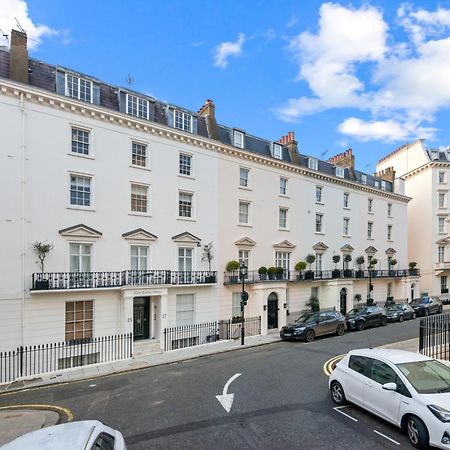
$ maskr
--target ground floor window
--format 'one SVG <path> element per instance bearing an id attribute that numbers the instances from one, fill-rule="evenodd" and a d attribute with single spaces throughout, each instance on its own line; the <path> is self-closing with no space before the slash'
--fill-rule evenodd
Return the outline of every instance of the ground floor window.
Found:
<path id="1" fill-rule="evenodd" d="M 195 294 L 177 294 L 176 297 L 176 325 L 179 326 L 187 325 L 191 325 L 195 323 Z"/>
<path id="2" fill-rule="evenodd" d="M 447 276 L 441 276 L 441 293 L 448 293 L 447 282 Z"/>
<path id="3" fill-rule="evenodd" d="M 65 340 L 67 341 L 79 339 L 93 338 L 93 330 L 94 300 L 88 300 L 86 301 L 76 301 L 66 302 L 65 321 Z"/>
<path id="4" fill-rule="evenodd" d="M 241 299 L 241 292 L 234 292 L 232 295 L 232 318 L 239 317 L 241 316 L 241 305 L 240 307 Z"/>

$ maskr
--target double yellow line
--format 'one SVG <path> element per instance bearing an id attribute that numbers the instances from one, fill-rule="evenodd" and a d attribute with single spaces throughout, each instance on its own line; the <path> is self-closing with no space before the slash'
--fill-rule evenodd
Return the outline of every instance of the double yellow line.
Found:
<path id="1" fill-rule="evenodd" d="M 335 367 L 338 362 L 344 358 L 345 354 L 341 354 L 341 355 L 336 356 L 326 361 L 323 366 L 323 370 L 326 375 L 326 376 L 330 376 Z"/>

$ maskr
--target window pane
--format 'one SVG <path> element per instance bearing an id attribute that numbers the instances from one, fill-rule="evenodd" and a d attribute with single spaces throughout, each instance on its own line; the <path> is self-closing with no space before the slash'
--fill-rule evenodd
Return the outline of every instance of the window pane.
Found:
<path id="1" fill-rule="evenodd" d="M 147 151 L 147 146 L 144 144 L 133 142 L 132 145 L 132 164 L 137 166 L 146 167 Z"/>
<path id="2" fill-rule="evenodd" d="M 83 130 L 78 128 L 72 127 L 72 135 L 71 152 L 77 153 L 85 155 L 89 155 L 89 131 Z"/>
<path id="3" fill-rule="evenodd" d="M 180 192 L 179 195 L 179 216 L 182 217 L 192 217 L 192 194 L 184 192 Z"/>
<path id="4" fill-rule="evenodd" d="M 145 186 L 133 184 L 131 186 L 131 211 L 136 212 L 144 212 L 144 213 L 148 211 L 148 186 Z"/>
<path id="5" fill-rule="evenodd" d="M 184 154 L 180 154 L 179 161 L 179 173 L 183 175 L 191 176 L 191 170 L 192 156 Z"/>
<path id="6" fill-rule="evenodd" d="M 91 178 L 83 177 L 81 176 L 71 175 L 70 180 L 70 205 L 91 206 Z"/>

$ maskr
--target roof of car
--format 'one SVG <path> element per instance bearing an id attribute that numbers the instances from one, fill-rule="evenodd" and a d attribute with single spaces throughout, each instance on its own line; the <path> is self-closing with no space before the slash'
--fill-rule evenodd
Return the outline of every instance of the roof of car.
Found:
<path id="1" fill-rule="evenodd" d="M 66 423 L 54 426 L 43 428 L 39 430 L 28 433 L 16 439 L 3 447 L 2 450 L 22 450 L 26 448 L 30 448 L 42 450 L 56 450 L 61 449 L 84 450 L 93 430 L 98 426 L 102 426 L 101 422 L 94 420 L 81 421 Z"/>
<path id="2" fill-rule="evenodd" d="M 367 348 L 361 349 L 353 350 L 348 353 L 351 355 L 358 355 L 385 360 L 395 364 L 427 360 L 433 359 L 432 358 L 413 352 L 402 350 L 383 348 L 377 348 L 373 349 Z"/>

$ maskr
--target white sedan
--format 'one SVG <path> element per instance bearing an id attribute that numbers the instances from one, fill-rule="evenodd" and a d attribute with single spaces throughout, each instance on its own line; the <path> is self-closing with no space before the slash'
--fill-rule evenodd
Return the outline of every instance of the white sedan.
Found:
<path id="1" fill-rule="evenodd" d="M 120 432 L 109 427 L 96 420 L 71 422 L 45 428 L 25 434 L 2 447 L 0 450 L 87 450 L 126 450 L 124 438 Z"/>
<path id="2" fill-rule="evenodd" d="M 347 401 L 355 404 L 405 430 L 412 445 L 417 448 L 426 448 L 430 445 L 443 449 L 450 449 L 450 368 L 431 358 L 416 353 L 398 350 L 384 349 L 362 349 L 349 352 L 338 364 L 330 376 L 329 385 L 333 401 L 339 405 L 344 405 Z"/>

